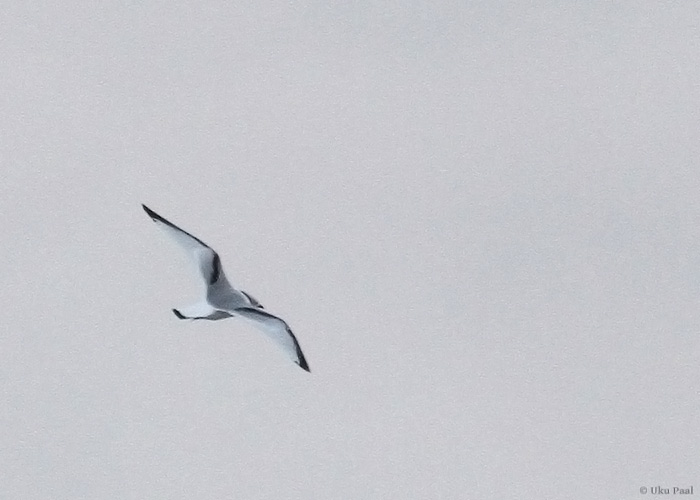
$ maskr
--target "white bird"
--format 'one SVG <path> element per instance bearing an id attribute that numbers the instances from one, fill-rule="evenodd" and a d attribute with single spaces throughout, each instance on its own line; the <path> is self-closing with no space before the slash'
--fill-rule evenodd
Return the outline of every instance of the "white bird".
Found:
<path id="1" fill-rule="evenodd" d="M 201 240 L 173 224 L 142 204 L 143 208 L 155 223 L 172 237 L 191 255 L 198 267 L 207 287 L 205 299 L 189 307 L 172 310 L 178 318 L 196 320 L 200 319 L 215 320 L 238 316 L 251 320 L 255 325 L 283 348 L 293 361 L 306 371 L 310 371 L 297 339 L 285 321 L 280 318 L 265 311 L 262 305 L 250 294 L 232 287 L 224 274 L 218 254 Z"/>

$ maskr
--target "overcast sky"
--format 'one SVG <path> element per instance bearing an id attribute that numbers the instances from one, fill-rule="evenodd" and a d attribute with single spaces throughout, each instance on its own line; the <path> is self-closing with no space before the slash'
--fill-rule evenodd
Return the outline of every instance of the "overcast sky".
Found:
<path id="1" fill-rule="evenodd" d="M 624 2 L 312 1 L 302 2 L 5 2 L 0 17 L 0 212 L 2 216 L 0 375 L 0 497 L 11 499 L 426 499 L 507 498 L 640 499 L 640 487 L 700 487 L 700 11 L 696 2 Z M 142 202 L 218 249 L 228 278 L 291 323 L 313 371 L 307 374 L 245 321 L 184 322 L 170 312 L 195 300 L 202 287 L 178 248 L 142 213 Z"/>

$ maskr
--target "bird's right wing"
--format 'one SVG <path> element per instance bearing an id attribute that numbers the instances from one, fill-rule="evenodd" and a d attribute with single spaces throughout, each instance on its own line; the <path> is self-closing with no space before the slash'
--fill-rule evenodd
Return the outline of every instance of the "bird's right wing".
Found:
<path id="1" fill-rule="evenodd" d="M 257 308 L 242 307 L 231 311 L 233 315 L 239 315 L 250 320 L 262 331 L 270 338 L 283 348 L 283 349 L 292 359 L 297 364 L 306 371 L 310 371 L 298 341 L 285 321 L 278 317 Z"/>
<path id="2" fill-rule="evenodd" d="M 175 225 L 150 209 L 146 206 L 142 205 L 143 208 L 156 224 L 174 239 L 194 260 L 204 279 L 207 286 L 213 285 L 222 276 L 220 259 L 218 255 L 214 250 L 199 239 Z"/>

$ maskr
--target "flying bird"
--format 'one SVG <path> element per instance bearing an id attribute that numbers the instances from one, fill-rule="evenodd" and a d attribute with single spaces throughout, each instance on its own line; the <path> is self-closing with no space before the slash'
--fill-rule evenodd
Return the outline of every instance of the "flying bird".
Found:
<path id="1" fill-rule="evenodd" d="M 202 320 L 217 320 L 239 316 L 249 320 L 279 345 L 300 367 L 308 372 L 310 370 L 297 339 L 286 322 L 280 318 L 266 311 L 262 305 L 251 295 L 230 285 L 224 273 L 219 256 L 215 251 L 201 240 L 180 228 L 142 204 L 143 208 L 155 223 L 173 238 L 182 247 L 189 253 L 196 264 L 206 285 L 206 294 L 203 300 L 185 308 L 171 310 L 179 319 Z"/>

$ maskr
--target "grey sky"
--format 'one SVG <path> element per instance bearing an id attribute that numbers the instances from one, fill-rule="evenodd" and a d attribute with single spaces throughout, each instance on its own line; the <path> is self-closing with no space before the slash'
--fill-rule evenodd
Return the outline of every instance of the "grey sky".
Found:
<path id="1" fill-rule="evenodd" d="M 318 2 L 147 2 L 84 4 L 7 2 L 0 17 L 0 189 L 4 250 L 0 266 L 4 319 L 0 344 L 0 497 L 20 499 L 271 498 L 640 498 L 640 486 L 700 486 L 700 345 L 700 143 L 699 12 L 694 2 L 541 2 L 537 5 L 484 2 Z M 305 374 L 258 331 L 234 320 L 202 323 L 179 322 L 169 310 L 196 298 L 200 285 L 178 249 L 158 231 L 139 207 L 142 202 L 218 249 L 229 279 L 290 322 L 313 370 Z"/>

